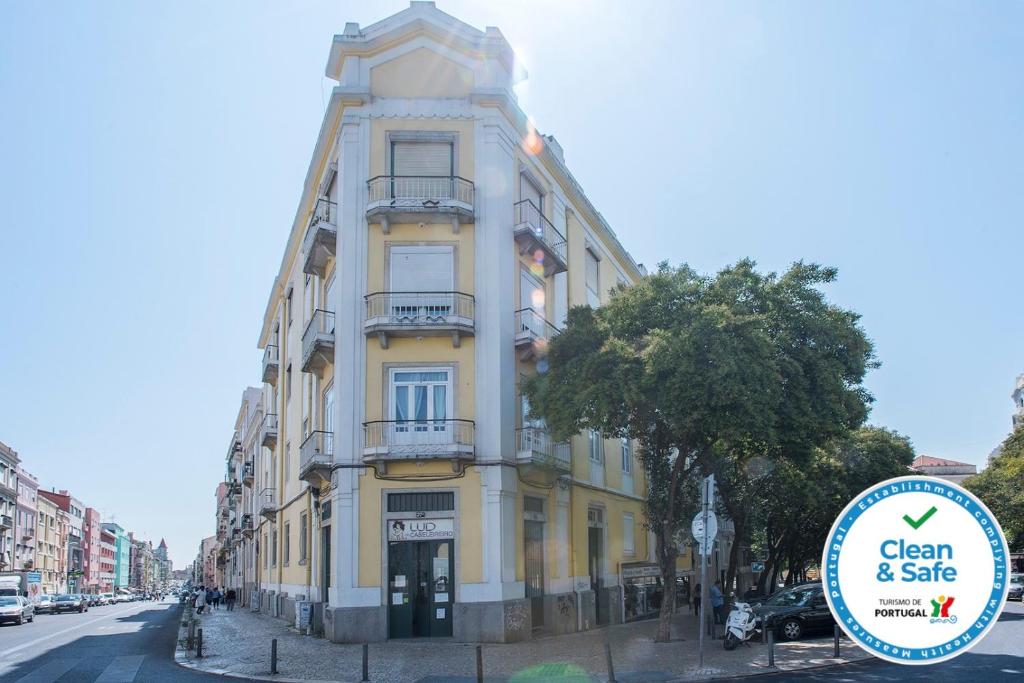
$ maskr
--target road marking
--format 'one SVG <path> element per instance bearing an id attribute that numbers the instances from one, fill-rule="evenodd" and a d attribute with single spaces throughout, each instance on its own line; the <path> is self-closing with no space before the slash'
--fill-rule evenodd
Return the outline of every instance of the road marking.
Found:
<path id="1" fill-rule="evenodd" d="M 79 658 L 55 658 L 48 661 L 25 676 L 18 679 L 16 683 L 52 683 L 71 669 L 82 660 Z"/>
<path id="2" fill-rule="evenodd" d="M 0 652 L 0 657 L 6 657 L 12 654 L 56 637 L 60 635 L 74 631 L 116 616 L 131 613 L 139 608 L 136 606 L 108 614 L 104 616 L 43 636 L 6 650 Z"/>
<path id="3" fill-rule="evenodd" d="M 116 656 L 113 661 L 108 665 L 94 683 L 132 683 L 135 679 L 137 673 L 146 655 Z"/>

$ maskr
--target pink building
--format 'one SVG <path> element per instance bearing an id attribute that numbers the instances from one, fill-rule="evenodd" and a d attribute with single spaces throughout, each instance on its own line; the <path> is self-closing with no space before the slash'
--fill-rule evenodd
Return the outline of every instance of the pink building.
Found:
<path id="1" fill-rule="evenodd" d="M 32 568 L 35 562 L 36 550 L 37 504 L 38 480 L 19 465 L 17 469 L 18 487 L 16 521 L 14 569 L 20 570 Z"/>
<path id="2" fill-rule="evenodd" d="M 99 592 L 101 581 L 101 565 L 100 561 L 101 541 L 101 521 L 99 512 L 95 508 L 88 507 L 85 511 L 83 530 L 83 576 L 86 590 L 90 592 Z"/>

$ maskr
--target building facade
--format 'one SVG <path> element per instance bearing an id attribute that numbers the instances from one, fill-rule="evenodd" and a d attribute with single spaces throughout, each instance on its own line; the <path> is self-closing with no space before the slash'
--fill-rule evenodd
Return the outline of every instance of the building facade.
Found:
<path id="1" fill-rule="evenodd" d="M 101 540 L 101 520 L 99 512 L 95 508 L 87 507 L 84 514 L 82 547 L 83 551 L 83 588 L 89 592 L 98 592 L 100 587 L 100 579 L 101 569 L 100 562 Z"/>
<path id="2" fill-rule="evenodd" d="M 67 591 L 66 565 L 67 561 L 67 515 L 53 500 L 43 495 L 37 495 L 37 521 L 35 569 L 41 572 L 41 593 L 55 593 Z"/>
<path id="3" fill-rule="evenodd" d="M 1011 395 L 1014 405 L 1014 412 L 1012 416 L 1012 423 L 1014 431 L 1024 425 L 1024 373 L 1017 377 L 1014 390 Z"/>
<path id="4" fill-rule="evenodd" d="M 38 480 L 19 465 L 17 472 L 18 490 L 17 517 L 15 527 L 15 569 L 33 569 L 36 555 L 37 523 L 37 502 Z"/>
<path id="5" fill-rule="evenodd" d="M 113 530 L 106 529 L 101 523 L 100 528 L 98 588 L 99 592 L 110 592 L 114 590 L 114 584 L 116 573 L 117 537 Z"/>
<path id="6" fill-rule="evenodd" d="M 326 74 L 338 83 L 332 92 L 263 322 L 259 345 L 264 352 L 262 410 L 254 451 L 240 450 L 252 459 L 251 496 L 242 492 L 242 554 L 252 551 L 256 591 L 263 610 L 291 620 L 297 601 L 312 600 L 315 626 L 334 642 L 449 636 L 464 641 L 515 642 L 538 632 L 564 633 L 624 620 L 623 569 L 652 561 L 654 549 L 642 523 L 646 487 L 633 444 L 591 433 L 556 443 L 519 390 L 522 379 L 545 369 L 545 348 L 573 305 L 603 305 L 617 286 L 628 286 L 644 274 L 582 191 L 554 137 L 538 134 L 518 105 L 513 87 L 526 75 L 499 29 L 477 30 L 421 1 L 365 29 L 350 23 L 331 45 Z"/>
<path id="7" fill-rule="evenodd" d="M 130 541 L 125 531 L 119 524 L 112 522 L 102 523 L 102 528 L 110 532 L 114 539 L 114 566 L 113 589 L 129 588 L 130 560 Z"/>
<path id="8" fill-rule="evenodd" d="M 0 442 L 0 571 L 9 571 L 16 568 L 16 523 L 18 507 L 18 481 L 17 472 L 20 461 L 16 452 L 7 445 Z"/>
<path id="9" fill-rule="evenodd" d="M 156 579 L 160 587 L 165 587 L 171 578 L 172 568 L 172 563 L 168 555 L 168 548 L 164 539 L 162 537 L 160 543 L 154 551 L 154 558 L 157 565 L 157 574 Z"/>
<path id="10" fill-rule="evenodd" d="M 914 460 L 911 468 L 923 475 L 932 476 L 959 484 L 968 478 L 977 474 L 977 465 L 925 455 L 919 455 Z"/>
<path id="11" fill-rule="evenodd" d="M 80 592 L 84 590 L 85 582 L 84 574 L 86 549 L 83 545 L 85 521 L 85 507 L 83 503 L 69 494 L 67 490 L 53 491 L 39 490 L 38 495 L 47 498 L 56 504 L 59 510 L 64 515 L 58 515 L 58 519 L 63 518 L 66 525 L 64 552 L 65 575 L 67 584 L 67 590 L 71 592 Z"/>

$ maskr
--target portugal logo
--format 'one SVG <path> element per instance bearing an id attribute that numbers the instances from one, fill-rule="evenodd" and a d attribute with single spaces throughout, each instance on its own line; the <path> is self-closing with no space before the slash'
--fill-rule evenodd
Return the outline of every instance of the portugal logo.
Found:
<path id="1" fill-rule="evenodd" d="M 980 500 L 960 486 L 932 477 L 900 477 L 875 485 L 856 496 L 836 520 L 828 536 L 822 559 L 822 577 L 827 599 L 837 623 L 862 648 L 883 659 L 903 664 L 925 664 L 945 661 L 968 650 L 989 632 L 1002 610 L 1009 581 L 1009 551 L 997 520 Z"/>

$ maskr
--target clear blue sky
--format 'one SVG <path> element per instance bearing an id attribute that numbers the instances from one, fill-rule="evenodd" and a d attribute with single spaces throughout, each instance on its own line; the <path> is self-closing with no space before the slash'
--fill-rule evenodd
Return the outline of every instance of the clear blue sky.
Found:
<path id="1" fill-rule="evenodd" d="M 746 255 L 773 270 L 800 258 L 840 267 L 833 299 L 860 312 L 883 366 L 868 379 L 876 401 L 871 420 L 909 434 L 920 452 L 980 463 L 1009 430 L 1013 377 L 1024 370 L 1024 190 L 1024 3 L 457 2 L 438 6 L 474 26 L 499 25 L 531 73 L 520 100 L 541 131 L 558 136 L 574 173 L 636 258 L 650 266 L 665 258 L 711 272 Z M 213 531 L 214 494 L 243 387 L 259 381 L 258 331 L 331 84 L 322 76 L 331 38 L 348 20 L 367 25 L 407 6 L 405 2 L 61 3 L 7 3 L 0 29 L 0 278 L 6 308 L 0 322 L 0 439 L 15 447 L 46 486 L 63 487 L 155 542 L 165 535 L 178 566 L 193 558 L 198 540 Z"/>

